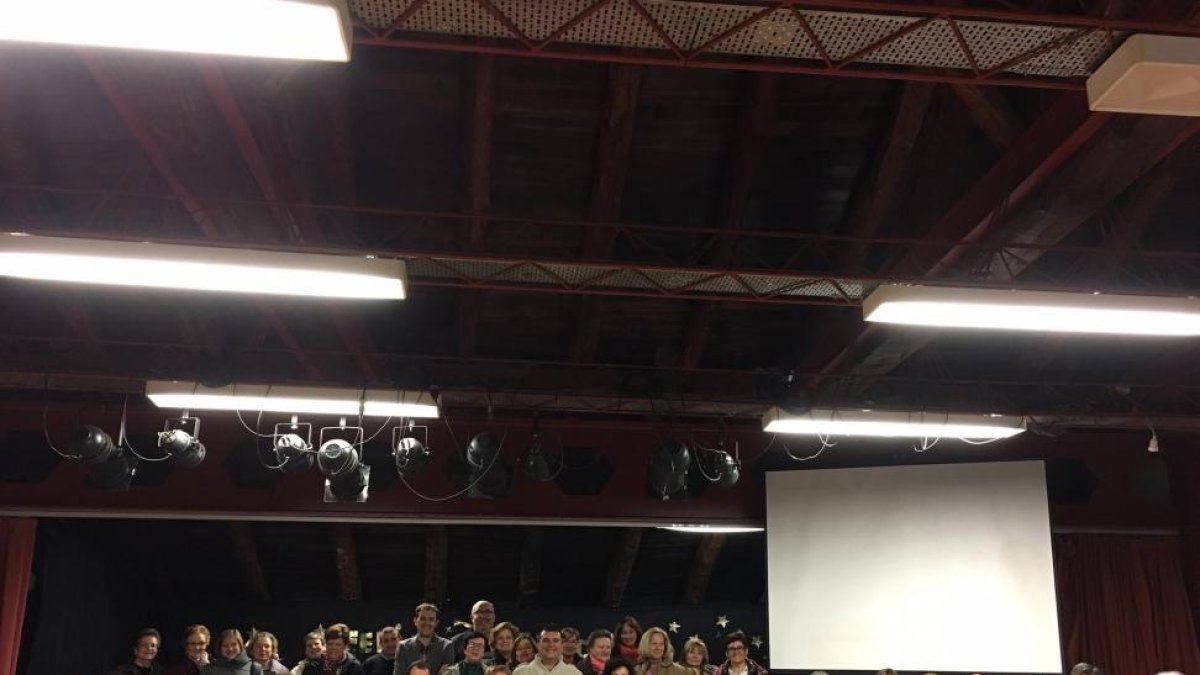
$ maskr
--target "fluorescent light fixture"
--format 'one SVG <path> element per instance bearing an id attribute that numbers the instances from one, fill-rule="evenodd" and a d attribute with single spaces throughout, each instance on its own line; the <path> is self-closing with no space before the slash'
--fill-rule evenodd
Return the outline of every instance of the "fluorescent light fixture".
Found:
<path id="1" fill-rule="evenodd" d="M 311 253 L 280 252 L 214 247 L 48 237 L 12 233 L 0 235 L 0 275 L 18 278 L 138 287 L 257 294 L 356 299 L 404 299 L 406 286 L 404 262 L 399 260 Z"/>
<path id="2" fill-rule="evenodd" d="M 853 436 L 891 438 L 931 438 L 985 440 L 1008 438 L 1024 431 L 1024 418 L 1013 416 L 935 412 L 907 412 L 843 409 L 815 409 L 799 414 L 789 414 L 775 406 L 764 415 L 764 431 L 772 433 L 831 436 Z"/>
<path id="3" fill-rule="evenodd" d="M 173 381 L 147 381 L 145 394 L 157 407 L 184 410 L 216 410 L 294 414 L 324 414 L 349 417 L 356 416 L 406 418 L 435 418 L 439 415 L 436 403 L 428 392 L 368 389 L 259 385 L 233 385 L 217 388 L 207 388 L 197 383 Z"/>
<path id="4" fill-rule="evenodd" d="M 1200 336 L 1200 300 L 1194 297 L 1182 298 L 1034 291 L 972 289 L 920 286 L 885 285 L 876 289 L 863 303 L 864 320 L 868 321 L 921 326 L 1151 336 Z"/>
<path id="5" fill-rule="evenodd" d="M 345 62 L 350 59 L 350 18 L 343 0 L 0 0 L 0 40 L 222 55 Z"/>
<path id="6" fill-rule="evenodd" d="M 699 524 L 673 524 L 668 526 L 660 526 L 659 529 L 688 533 L 708 534 L 727 533 L 729 534 L 740 533 L 763 532 L 765 528 L 757 526 L 726 526 Z"/>
<path id="7" fill-rule="evenodd" d="M 1138 34 L 1129 37 L 1086 81 L 1090 109 L 1094 111 L 1182 116 L 1200 116 L 1200 39 L 1192 37 Z"/>

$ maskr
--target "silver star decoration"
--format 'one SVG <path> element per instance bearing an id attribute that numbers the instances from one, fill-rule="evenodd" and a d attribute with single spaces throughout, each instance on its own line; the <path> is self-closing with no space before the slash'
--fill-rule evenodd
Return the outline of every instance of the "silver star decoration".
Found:
<path id="1" fill-rule="evenodd" d="M 754 636 L 751 641 L 751 643 L 756 649 L 760 649 L 763 644 L 763 639 L 759 636 Z"/>
<path id="2" fill-rule="evenodd" d="M 717 618 L 716 625 L 720 626 L 723 629 L 727 627 L 729 620 L 726 616 L 722 615 Z"/>
<path id="3" fill-rule="evenodd" d="M 672 621 L 668 624 L 668 628 L 671 633 L 679 633 L 680 624 L 674 621 Z"/>
<path id="4" fill-rule="evenodd" d="M 701 640 L 700 636 L 697 632 L 697 634 L 694 634 L 689 637 L 689 640 Z"/>

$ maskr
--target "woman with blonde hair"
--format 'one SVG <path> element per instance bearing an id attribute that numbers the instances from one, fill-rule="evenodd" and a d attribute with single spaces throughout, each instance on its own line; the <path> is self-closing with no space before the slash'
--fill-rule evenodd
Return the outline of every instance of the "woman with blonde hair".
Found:
<path id="1" fill-rule="evenodd" d="M 210 656 L 207 650 L 211 640 L 211 636 L 208 628 L 200 624 L 194 624 L 185 628 L 183 642 L 185 659 L 170 667 L 167 671 L 167 675 L 198 675 L 201 669 L 209 663 Z"/>
<path id="2" fill-rule="evenodd" d="M 201 675 L 263 675 L 263 669 L 246 654 L 244 640 L 239 630 L 235 629 L 226 629 L 220 635 L 218 655 L 205 667 L 201 671 Z"/>
<path id="3" fill-rule="evenodd" d="M 259 664 L 265 674 L 270 675 L 289 675 L 290 670 L 281 663 L 278 657 L 278 640 L 272 633 L 264 631 L 255 631 L 251 633 L 248 652 L 252 660 Z"/>
<path id="4" fill-rule="evenodd" d="M 674 662 L 674 648 L 670 641 L 668 633 L 660 627 L 651 627 L 644 632 L 639 643 L 639 661 L 635 669 L 636 675 L 686 675 L 685 669 L 679 664 Z"/>
<path id="5" fill-rule="evenodd" d="M 680 663 L 687 670 L 689 675 L 714 675 L 718 668 L 709 662 L 708 648 L 705 642 L 697 636 L 690 638 L 685 642 L 682 650 L 683 657 Z"/>
<path id="6" fill-rule="evenodd" d="M 504 664 L 514 668 L 514 643 L 520 632 L 517 626 L 508 621 L 498 623 L 491 629 L 489 639 L 492 656 L 491 663 Z"/>

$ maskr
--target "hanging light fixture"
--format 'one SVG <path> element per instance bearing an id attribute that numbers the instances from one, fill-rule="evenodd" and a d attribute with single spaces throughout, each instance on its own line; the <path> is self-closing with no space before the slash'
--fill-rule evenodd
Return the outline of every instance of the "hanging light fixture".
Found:
<path id="1" fill-rule="evenodd" d="M 660 444 L 651 455 L 647 473 L 647 484 L 651 495 L 667 500 L 671 496 L 684 490 L 687 486 L 687 477 L 692 461 L 691 453 L 687 445 L 677 440 L 667 440 Z"/>
<path id="2" fill-rule="evenodd" d="M 315 454 L 312 449 L 312 423 L 301 423 L 296 416 L 292 416 L 291 422 L 275 424 L 273 436 L 273 450 L 275 458 L 275 465 L 268 468 L 276 468 L 285 473 L 292 473 L 305 471 L 312 467 Z"/>
<path id="3" fill-rule="evenodd" d="M 157 407 L 187 410 L 219 410 L 249 412 L 269 412 L 289 414 L 322 414 L 351 417 L 438 418 L 438 407 L 430 392 L 417 391 L 274 385 L 240 384 L 211 388 L 195 382 L 153 380 L 146 383 L 146 395 Z"/>
<path id="4" fill-rule="evenodd" d="M 344 0 L 58 0 L 54 2 L 0 0 L 0 40 L 237 56 L 344 62 L 350 60 L 350 17 Z"/>
<path id="5" fill-rule="evenodd" d="M 120 446 L 103 430 L 93 425 L 83 425 L 78 429 L 69 447 L 72 453 L 87 465 L 89 480 L 96 486 L 107 490 L 122 491 L 128 489 L 136 470 L 137 462 L 135 458 L 127 457 Z"/>
<path id="6" fill-rule="evenodd" d="M 770 433 L 830 436 L 854 436 L 892 438 L 929 438 L 983 440 L 1007 438 L 1022 433 L 1024 429 L 1024 417 L 1003 415 L 916 411 L 912 412 L 844 409 L 814 409 L 800 413 L 789 413 L 775 406 L 763 416 L 763 430 Z"/>
<path id="7" fill-rule="evenodd" d="M 397 471 L 400 477 L 408 479 L 421 475 L 427 470 L 431 459 L 430 450 L 419 440 L 411 436 L 404 436 L 397 441 L 394 447 L 393 456 Z"/>
<path id="8" fill-rule="evenodd" d="M 193 468 L 199 465 L 204 459 L 206 455 L 206 449 L 199 439 L 199 418 L 190 417 L 185 411 L 183 417 L 167 420 L 163 431 L 158 433 L 158 447 L 172 458 L 174 463 L 181 468 Z"/>
<path id="9" fill-rule="evenodd" d="M 366 502 L 370 467 L 361 462 L 358 449 L 350 442 L 341 438 L 333 438 L 323 443 L 318 454 L 317 465 L 322 474 L 326 476 L 326 501 L 353 502 Z"/>
<path id="10" fill-rule="evenodd" d="M 540 419 L 535 415 L 533 421 L 532 437 L 529 445 L 519 459 L 518 464 L 523 475 L 528 479 L 543 482 L 551 481 L 556 477 L 561 467 L 562 458 L 554 458 L 543 450 L 540 437 Z"/>
<path id="11" fill-rule="evenodd" d="M 405 268 L 402 260 L 360 256 L 257 250 L 233 248 L 39 236 L 16 233 L 0 234 L 0 276 L 39 280 L 179 290 L 352 299 L 399 300 L 405 298 Z M 38 2 L 22 3 L 26 5 L 47 4 Z M 1 7 L 10 0 L 0 0 Z"/>

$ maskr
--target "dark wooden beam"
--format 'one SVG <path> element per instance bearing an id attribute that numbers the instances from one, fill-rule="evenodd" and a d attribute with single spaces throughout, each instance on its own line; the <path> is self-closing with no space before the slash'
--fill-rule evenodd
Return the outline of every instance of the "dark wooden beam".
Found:
<path id="1" fill-rule="evenodd" d="M 284 207 L 280 202 L 297 203 L 306 201 L 297 180 L 287 163 L 281 160 L 285 152 L 284 145 L 268 115 L 260 104 L 249 107 L 250 115 L 256 120 L 257 134 L 252 128 L 249 118 L 216 61 L 202 58 L 199 67 L 205 85 L 233 138 L 242 158 L 271 209 L 274 219 L 290 240 L 299 243 L 322 244 L 326 239 L 319 222 L 311 210 Z M 364 382 L 376 380 L 376 370 L 367 355 L 375 352 L 373 341 L 361 322 L 354 321 L 334 306 L 330 311 L 338 334 L 346 345 Z"/>
<path id="2" fill-rule="evenodd" d="M 730 160 L 717 206 L 715 225 L 718 230 L 709 261 L 714 267 L 724 267 L 733 258 L 735 238 L 729 235 L 742 226 L 743 216 L 755 176 L 765 155 L 771 133 L 775 106 L 776 75 L 769 73 L 747 73 L 737 127 L 730 148 Z M 713 317 L 717 309 L 717 302 L 704 302 L 693 306 L 686 322 L 681 363 L 686 368 L 696 368 L 702 359 Z"/>
<path id="3" fill-rule="evenodd" d="M 643 532 L 642 528 L 630 527 L 623 532 L 620 542 L 614 551 L 608 574 L 603 603 L 605 607 L 612 609 L 619 608 L 629 581 L 640 547 Z"/>
<path id="4" fill-rule="evenodd" d="M 715 565 L 725 544 L 727 535 L 720 533 L 703 535 L 698 543 L 692 567 L 687 579 L 681 601 L 685 604 L 694 606 L 703 603 Z"/>
<path id="5" fill-rule="evenodd" d="M 1020 135 L 1020 122 L 1015 112 L 1001 94 L 992 88 L 965 84 L 956 84 L 951 87 L 953 92 L 984 136 L 995 146 L 1002 150 L 1009 150 Z"/>
<path id="6" fill-rule="evenodd" d="M 464 168 L 463 210 L 473 216 L 464 223 L 461 236 L 464 250 L 479 251 L 484 243 L 486 216 L 490 206 L 493 121 L 494 57 L 485 54 L 467 57 L 463 82 L 464 102 L 463 154 Z M 467 291 L 462 294 L 459 307 L 459 355 L 465 357 L 473 356 L 476 348 L 477 328 L 480 311 L 478 292 Z"/>
<path id="7" fill-rule="evenodd" d="M 234 545 L 235 558 L 242 569 L 243 579 L 250 598 L 258 602 L 270 602 L 269 587 L 259 559 L 252 526 L 249 522 L 241 521 L 231 521 L 228 526 Z"/>
<path id="8" fill-rule="evenodd" d="M 518 585 L 518 608 L 526 608 L 531 606 L 536 602 L 536 598 L 540 585 L 540 577 L 542 562 L 542 529 L 537 526 L 530 526 L 527 530 L 521 553 L 521 564 Z"/>
<path id="9" fill-rule="evenodd" d="M 447 570 L 448 534 L 445 526 L 438 525 L 432 527 L 426 535 L 426 555 L 424 597 L 425 601 L 437 604 L 444 602 L 447 596 Z"/>
<path id="10" fill-rule="evenodd" d="M 847 209 L 846 221 L 841 230 L 857 237 L 868 238 L 875 236 L 889 214 L 893 212 L 907 176 L 912 152 L 920 133 L 935 88 L 933 84 L 913 82 L 904 85 L 886 137 L 867 178 L 855 192 Z M 862 271 L 868 247 L 863 245 L 846 245 L 838 263 L 838 269 Z"/>
<path id="11" fill-rule="evenodd" d="M 172 193 L 203 234 L 208 238 L 231 240 L 242 239 L 243 235 L 237 227 L 229 224 L 218 225 L 182 181 L 171 164 L 165 151 L 123 94 L 115 78 L 102 60 L 85 51 L 79 51 L 80 58 L 119 118 L 124 124 L 150 162 L 168 186 Z M 269 305 L 260 303 L 259 307 L 273 330 L 293 355 L 302 369 L 311 378 L 320 379 L 323 375 L 312 358 L 306 353 L 293 333 L 287 325 Z"/>
<path id="12" fill-rule="evenodd" d="M 337 523 L 332 526 L 335 545 L 335 560 L 339 581 L 339 599 L 346 601 L 353 601 L 362 599 L 362 590 L 358 567 L 353 525 L 349 523 Z"/>
<path id="13" fill-rule="evenodd" d="M 619 220 L 628 164 L 636 125 L 637 108 L 644 68 L 634 65 L 617 64 L 609 67 L 609 88 L 606 106 L 597 138 L 596 162 L 589 209 L 589 219 L 598 222 L 615 222 Z M 570 351 L 572 361 L 587 362 L 594 359 L 599 337 L 600 317 L 604 303 L 600 298 L 584 297 L 579 304 L 577 327 Z M 588 259 L 606 259 L 612 256 L 617 230 L 610 228 L 592 228 L 587 233 L 584 244 L 584 256 Z"/>

